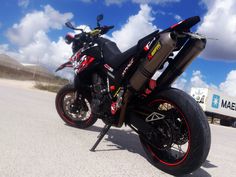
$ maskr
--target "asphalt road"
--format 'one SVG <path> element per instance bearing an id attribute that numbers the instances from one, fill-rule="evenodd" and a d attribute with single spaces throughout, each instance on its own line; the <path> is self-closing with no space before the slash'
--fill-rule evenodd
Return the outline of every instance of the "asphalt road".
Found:
<path id="1" fill-rule="evenodd" d="M 0 177 L 134 177 L 160 177 L 169 177 L 170 175 L 164 173 L 155 168 L 146 160 L 144 152 L 135 133 L 126 128 L 118 129 L 112 128 L 98 147 L 96 152 L 89 151 L 96 139 L 103 124 L 99 121 L 92 127 L 87 130 L 82 130 L 70 127 L 64 124 L 60 119 L 56 112 L 54 105 L 55 94 L 26 88 L 17 86 L 13 84 L 7 85 L 0 80 L 0 173 Z M 207 160 L 202 167 L 192 174 L 184 177 L 224 177 L 234 177 L 236 174 L 236 129 L 215 125 L 211 125 L 212 135 L 212 144 L 210 153 Z"/>

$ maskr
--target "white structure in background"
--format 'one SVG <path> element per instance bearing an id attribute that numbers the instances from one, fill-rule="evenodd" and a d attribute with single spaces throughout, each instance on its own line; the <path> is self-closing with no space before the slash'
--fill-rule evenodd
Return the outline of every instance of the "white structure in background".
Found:
<path id="1" fill-rule="evenodd" d="M 219 118 L 220 120 L 220 124 L 223 125 L 236 127 L 236 99 L 235 97 L 231 97 L 218 91 L 212 89 L 206 88 L 192 88 L 190 93 L 193 98 L 198 102 L 206 114 L 208 116 L 214 118 Z"/>

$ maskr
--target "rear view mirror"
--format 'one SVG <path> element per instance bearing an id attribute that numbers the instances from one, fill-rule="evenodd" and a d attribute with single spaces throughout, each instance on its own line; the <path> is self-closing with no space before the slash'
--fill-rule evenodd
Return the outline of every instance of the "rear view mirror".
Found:
<path id="1" fill-rule="evenodd" d="M 99 21 L 103 20 L 103 14 L 101 14 L 97 16 L 97 22 L 101 22 Z"/>
<path id="2" fill-rule="evenodd" d="M 81 30 L 79 31 L 84 32 L 83 29 L 78 28 L 74 27 L 74 25 L 70 22 L 66 22 L 65 25 L 69 28 L 75 30 Z"/>
<path id="3" fill-rule="evenodd" d="M 76 29 L 75 28 L 72 24 L 71 22 L 66 22 L 65 24 L 68 28 L 72 29 Z"/>
<path id="4" fill-rule="evenodd" d="M 103 14 L 101 14 L 97 16 L 97 26 L 100 27 L 100 23 L 99 23 L 102 19 L 103 21 Z"/>

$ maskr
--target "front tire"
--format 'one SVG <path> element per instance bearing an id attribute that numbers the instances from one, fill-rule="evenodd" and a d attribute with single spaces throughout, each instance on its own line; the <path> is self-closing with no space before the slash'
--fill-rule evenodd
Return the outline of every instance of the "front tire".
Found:
<path id="1" fill-rule="evenodd" d="M 163 171 L 173 175 L 181 175 L 188 174 L 199 168 L 206 159 L 209 152 L 211 140 L 209 124 L 205 115 L 201 108 L 194 99 L 184 92 L 177 89 L 169 89 L 152 96 L 148 101 L 147 105 L 151 110 L 155 109 L 165 115 L 165 119 L 158 120 L 151 122 L 146 122 L 158 130 L 155 132 L 148 132 L 151 137 L 148 141 L 140 136 L 140 140 L 150 162 L 155 166 Z"/>
<path id="2" fill-rule="evenodd" d="M 86 105 L 88 108 L 88 110 L 81 111 L 77 114 L 73 112 L 70 111 L 70 106 L 73 102 L 74 103 L 75 98 L 75 94 L 76 90 L 72 84 L 68 84 L 63 87 L 58 91 L 55 102 L 56 108 L 57 111 L 62 120 L 67 124 L 71 126 L 83 129 L 87 128 L 91 126 L 96 122 L 97 118 L 94 117 L 91 111 L 91 97 L 87 94 L 83 93 L 83 100 L 82 100 Z"/>

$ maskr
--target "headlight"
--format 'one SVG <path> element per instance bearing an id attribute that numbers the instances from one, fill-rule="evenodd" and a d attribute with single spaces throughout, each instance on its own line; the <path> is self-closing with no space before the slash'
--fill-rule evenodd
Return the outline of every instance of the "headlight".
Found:
<path id="1" fill-rule="evenodd" d="M 68 33 L 65 37 L 65 41 L 67 44 L 71 44 L 73 42 L 74 38 L 74 36 L 73 35 Z"/>

